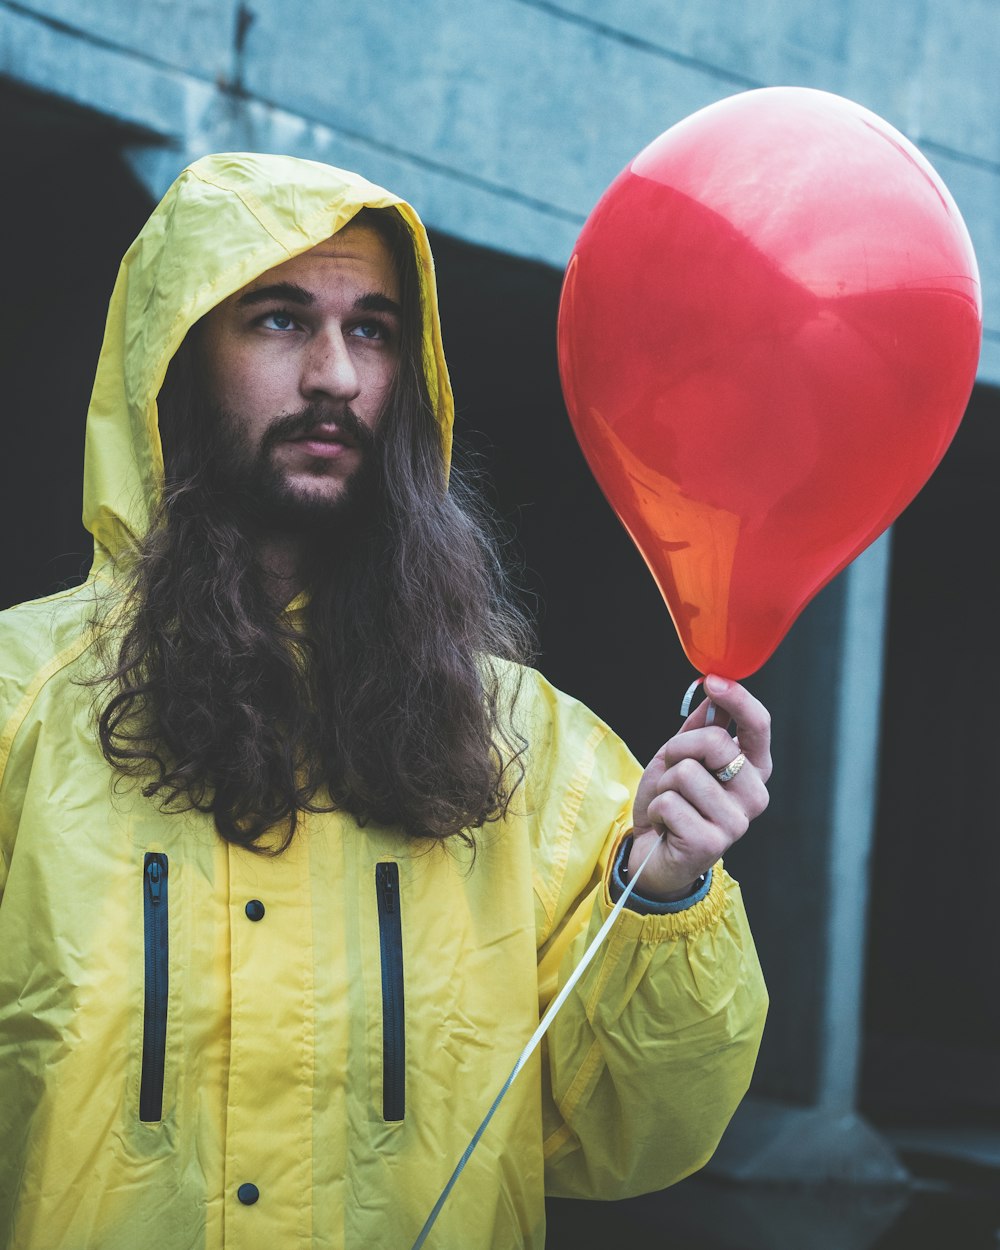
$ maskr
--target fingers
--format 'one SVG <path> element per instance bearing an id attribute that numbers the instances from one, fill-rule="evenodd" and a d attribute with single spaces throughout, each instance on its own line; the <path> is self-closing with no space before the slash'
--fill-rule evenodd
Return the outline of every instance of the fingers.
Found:
<path id="1" fill-rule="evenodd" d="M 759 771 L 749 762 L 728 782 L 720 782 L 715 774 L 727 767 L 740 753 L 740 745 L 723 731 L 708 729 L 678 736 L 665 746 L 663 759 L 667 766 L 656 788 L 658 792 L 671 788 L 683 794 L 706 816 L 710 809 L 700 800 L 700 796 L 707 796 L 707 801 L 720 794 L 728 796 L 752 819 L 761 814 L 768 806 L 769 798 L 765 783 Z"/>
<path id="2" fill-rule="evenodd" d="M 706 694 L 735 722 L 740 749 L 755 766 L 765 782 L 769 777 L 772 771 L 770 717 L 766 708 L 743 687 L 736 682 L 710 675 L 705 682 Z"/>
<path id="3" fill-rule="evenodd" d="M 701 761 L 709 771 L 714 772 L 723 769 L 740 753 L 741 745 L 726 730 L 714 726 L 679 733 L 665 744 L 659 753 L 667 768 L 684 759 L 695 759 Z"/>
<path id="4" fill-rule="evenodd" d="M 744 810 L 740 797 L 730 791 L 730 787 L 722 785 L 695 759 L 684 759 L 665 773 L 649 806 L 650 813 L 658 816 L 660 823 L 674 828 L 669 816 L 679 817 L 686 810 L 692 811 L 705 821 L 723 828 L 734 836 L 741 836 L 749 822 L 749 815 Z"/>
<path id="5" fill-rule="evenodd" d="M 650 812 L 657 798 L 668 793 L 675 793 L 707 820 L 723 824 L 741 836 L 745 829 L 742 825 L 742 819 L 748 823 L 762 813 L 768 805 L 768 791 L 753 765 L 744 766 L 733 780 L 723 784 L 713 775 L 715 769 L 705 765 L 696 754 L 679 759 L 666 769 L 656 784 L 656 797 L 650 800 Z M 730 738 L 726 764 L 739 752 Z"/>

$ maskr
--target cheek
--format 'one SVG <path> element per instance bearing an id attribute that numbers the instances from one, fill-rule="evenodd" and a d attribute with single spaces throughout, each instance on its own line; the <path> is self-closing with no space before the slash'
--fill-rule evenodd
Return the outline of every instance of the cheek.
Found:
<path id="1" fill-rule="evenodd" d="M 275 373 L 275 364 L 266 359 L 266 353 L 262 353 L 259 341 L 249 339 L 238 322 L 224 312 L 211 315 L 202 332 L 200 357 L 205 378 L 212 398 L 216 404 L 230 411 L 244 411 L 254 404 L 255 399 L 267 395 Z"/>
<path id="2" fill-rule="evenodd" d="M 229 409 L 244 410 L 255 400 L 259 401 L 267 395 L 273 383 L 273 373 L 260 367 L 260 362 L 250 355 L 235 354 L 218 362 L 212 378 L 219 402 Z"/>
<path id="3" fill-rule="evenodd" d="M 397 365 L 395 361 L 388 362 L 378 361 L 371 368 L 363 380 L 362 394 L 368 396 L 369 400 L 368 406 L 373 418 L 378 416 L 390 394 L 397 370 Z"/>
<path id="4" fill-rule="evenodd" d="M 230 358 L 214 373 L 215 401 L 226 410 L 238 417 L 245 438 L 249 443 L 257 442 L 275 418 L 295 410 L 299 401 L 296 385 L 282 361 L 262 361 L 256 356 L 249 354 L 241 358 Z"/>

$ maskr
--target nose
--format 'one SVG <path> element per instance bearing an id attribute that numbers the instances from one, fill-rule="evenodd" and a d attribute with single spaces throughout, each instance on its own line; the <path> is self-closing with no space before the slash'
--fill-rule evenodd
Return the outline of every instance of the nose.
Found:
<path id="1" fill-rule="evenodd" d="M 361 387 L 358 369 L 340 330 L 336 327 L 324 330 L 314 335 L 309 344 L 304 357 L 300 382 L 300 391 L 306 399 L 331 398 L 343 403 L 350 403 L 359 395 Z"/>

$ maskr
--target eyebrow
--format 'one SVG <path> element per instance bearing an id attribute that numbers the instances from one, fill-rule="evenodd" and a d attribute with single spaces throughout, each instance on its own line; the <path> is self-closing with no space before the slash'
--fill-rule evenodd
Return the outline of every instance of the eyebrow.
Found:
<path id="1" fill-rule="evenodd" d="M 247 307 L 278 300 L 304 307 L 315 304 L 316 298 L 309 290 L 296 284 L 287 282 L 279 282 L 245 292 L 237 300 L 237 307 Z M 402 312 L 400 304 L 380 292 L 372 291 L 359 296 L 354 302 L 354 309 L 359 311 L 384 312 L 401 318 Z"/>
<path id="2" fill-rule="evenodd" d="M 315 297 L 306 289 L 296 284 L 285 282 L 280 282 L 263 287 L 256 288 L 241 295 L 237 301 L 237 307 L 250 306 L 271 301 L 277 299 L 302 306 L 308 306 L 315 303 Z"/>
<path id="3" fill-rule="evenodd" d="M 359 297 L 355 302 L 354 307 L 360 311 L 386 312 L 402 318 L 402 309 L 400 304 L 380 292 L 369 292 Z"/>

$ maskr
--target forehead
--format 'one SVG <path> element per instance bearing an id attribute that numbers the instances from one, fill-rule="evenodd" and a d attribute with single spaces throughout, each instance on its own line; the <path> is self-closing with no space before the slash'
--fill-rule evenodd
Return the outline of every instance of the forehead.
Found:
<path id="1" fill-rule="evenodd" d="M 389 247 L 378 231 L 368 225 L 349 225 L 336 234 L 307 251 L 263 273 L 230 298 L 236 300 L 246 292 L 280 283 L 294 283 L 318 294 L 327 289 L 333 292 L 349 287 L 358 287 L 366 293 L 377 292 L 399 301 L 399 280 Z"/>

